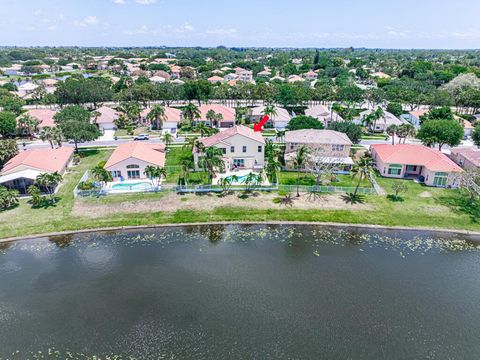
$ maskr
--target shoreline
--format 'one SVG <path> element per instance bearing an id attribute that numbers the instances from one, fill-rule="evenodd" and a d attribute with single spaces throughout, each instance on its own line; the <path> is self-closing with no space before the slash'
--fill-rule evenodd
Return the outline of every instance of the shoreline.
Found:
<path id="1" fill-rule="evenodd" d="M 463 230 L 440 228 L 417 227 L 395 226 L 390 226 L 370 224 L 340 223 L 332 222 L 288 221 L 215 221 L 213 222 L 172 223 L 166 224 L 154 224 L 148 225 L 126 226 L 103 227 L 97 228 L 89 228 L 77 230 L 71 230 L 16 237 L 11 237 L 0 239 L 0 244 L 4 243 L 37 239 L 42 238 L 99 232 L 104 232 L 124 230 L 146 229 L 169 228 L 191 226 L 222 225 L 306 225 L 310 226 L 314 225 L 318 226 L 341 227 L 363 229 L 394 230 L 419 232 L 426 231 L 439 234 L 444 233 L 455 235 L 469 236 L 478 237 L 478 239 L 469 239 L 480 242 L 480 232 L 467 230 Z"/>

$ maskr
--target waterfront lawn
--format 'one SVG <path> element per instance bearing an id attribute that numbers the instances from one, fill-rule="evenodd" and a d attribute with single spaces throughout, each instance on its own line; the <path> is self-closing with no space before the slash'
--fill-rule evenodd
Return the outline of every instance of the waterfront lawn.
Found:
<path id="1" fill-rule="evenodd" d="M 349 205 L 334 209 L 303 209 L 272 204 L 272 208 L 251 208 L 228 206 L 210 207 L 200 210 L 188 209 L 188 200 L 185 207 L 175 211 L 157 211 L 154 206 L 151 211 L 138 213 L 119 212 L 109 216 L 103 215 L 88 218 L 74 215 L 72 211 L 74 205 L 73 190 L 84 172 L 108 157 L 111 151 L 105 150 L 95 150 L 82 153 L 82 159 L 79 165 L 69 170 L 58 192 L 59 201 L 56 205 L 45 208 L 33 209 L 26 199 L 22 199 L 16 208 L 0 212 L 0 238 L 90 228 L 178 223 L 222 221 L 228 222 L 237 221 L 297 221 L 330 222 L 357 224 L 372 224 L 390 226 L 444 228 L 480 231 L 480 223 L 476 221 L 480 215 L 480 204 L 468 205 L 460 191 L 428 187 L 404 179 L 409 191 L 401 195 L 404 201 L 398 202 L 391 201 L 385 196 L 364 196 L 366 209 L 360 211 Z M 92 204 L 92 211 L 95 211 L 95 203 L 121 204 L 124 209 L 134 205 L 135 201 L 163 199 L 164 194 L 125 194 L 97 198 L 77 199 Z M 377 181 L 388 193 L 392 193 L 392 184 L 397 180 L 378 177 Z M 328 196 L 340 195 L 327 195 L 315 201 L 328 201 Z M 292 173 L 281 173 L 288 176 L 292 177 Z M 201 177 L 203 173 L 194 173 Z"/>
<path id="2" fill-rule="evenodd" d="M 297 185 L 297 177 L 299 174 L 299 181 L 300 185 L 311 186 L 315 186 L 316 182 L 315 177 L 310 173 L 304 173 L 282 171 L 278 175 L 279 180 L 279 184 L 284 185 Z M 358 182 L 358 178 L 354 178 L 350 175 L 336 175 L 337 181 L 329 183 L 328 186 L 347 187 L 356 187 Z M 368 179 L 362 179 L 360 187 L 372 187 L 372 185 Z"/>

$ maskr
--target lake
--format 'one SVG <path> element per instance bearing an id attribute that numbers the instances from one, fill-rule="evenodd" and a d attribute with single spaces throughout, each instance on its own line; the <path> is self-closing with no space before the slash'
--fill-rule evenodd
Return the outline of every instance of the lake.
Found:
<path id="1" fill-rule="evenodd" d="M 424 232 L 314 226 L 272 225 L 231 225 L 227 226 L 193 226 L 82 234 L 20 241 L 0 245 L 0 359 L 88 357 L 112 355 L 148 359 L 479 359 L 480 348 L 480 245 L 465 236 Z"/>

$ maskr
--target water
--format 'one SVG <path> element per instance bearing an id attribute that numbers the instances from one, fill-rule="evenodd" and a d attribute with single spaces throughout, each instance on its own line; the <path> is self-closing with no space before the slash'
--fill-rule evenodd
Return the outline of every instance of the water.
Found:
<path id="1" fill-rule="evenodd" d="M 79 359 L 81 354 L 103 356 L 110 354 L 149 359 L 478 359 L 480 351 L 480 253 L 477 245 L 453 235 L 434 236 L 428 233 L 327 228 L 314 226 L 233 226 L 184 227 L 137 231 L 95 233 L 24 241 L 1 245 L 0 252 L 0 358 L 19 359 L 38 357 L 64 359 L 68 353 Z"/>
<path id="2" fill-rule="evenodd" d="M 248 173 L 247 175 L 239 176 L 237 176 L 237 181 L 233 182 L 233 184 L 242 184 L 246 181 L 244 180 L 248 177 Z M 231 176 L 227 176 L 229 177 L 225 177 L 228 179 L 232 181 L 233 181 L 233 177 Z"/>
<path id="3" fill-rule="evenodd" d="M 137 183 L 120 183 L 112 185 L 111 189 L 114 190 L 148 190 L 152 188 L 152 184 L 149 182 L 139 182 Z"/>

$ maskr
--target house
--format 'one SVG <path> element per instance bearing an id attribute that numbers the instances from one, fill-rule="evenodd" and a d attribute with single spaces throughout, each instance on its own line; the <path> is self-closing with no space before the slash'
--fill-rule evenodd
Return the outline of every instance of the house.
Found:
<path id="1" fill-rule="evenodd" d="M 395 125 L 399 126 L 408 123 L 406 120 L 398 118 L 389 112 L 384 111 L 384 115 L 378 120 L 367 125 L 371 132 L 385 132 L 387 128 L 391 125 Z M 373 112 L 373 110 L 368 110 L 361 112 L 358 119 L 353 122 L 359 124 L 363 123 L 365 118 Z"/>
<path id="2" fill-rule="evenodd" d="M 304 74 L 305 79 L 309 80 L 310 81 L 316 80 L 318 76 L 318 74 L 313 71 L 310 71 Z"/>
<path id="3" fill-rule="evenodd" d="M 46 173 L 52 173 L 57 172 L 62 175 L 65 173 L 68 166 L 72 160 L 74 151 L 72 147 L 61 147 L 56 149 L 48 148 L 40 148 L 27 150 L 20 153 L 8 161 L 3 167 L 0 173 L 0 185 L 8 188 L 17 190 L 22 194 L 27 194 L 28 187 L 34 184 L 37 176 Z"/>
<path id="4" fill-rule="evenodd" d="M 205 122 L 207 126 L 212 126 L 220 128 L 229 128 L 235 126 L 235 110 L 221 105 L 215 104 L 204 104 L 199 107 L 200 119 L 196 119 L 193 124 L 197 124 L 200 122 Z M 210 123 L 210 119 L 207 119 L 207 114 L 212 111 L 220 118 L 213 121 L 213 124 Z"/>
<path id="5" fill-rule="evenodd" d="M 375 78 L 386 79 L 390 79 L 391 77 L 391 76 L 383 72 L 379 71 L 380 72 L 375 72 L 371 74 L 371 77 Z"/>
<path id="6" fill-rule="evenodd" d="M 165 115 L 163 120 L 162 129 L 162 134 L 169 133 L 176 136 L 177 132 L 178 126 L 182 119 L 182 112 L 177 109 L 169 107 L 164 107 Z M 151 110 L 150 108 L 145 108 L 141 113 L 141 118 L 146 119 L 148 115 Z"/>
<path id="7" fill-rule="evenodd" d="M 336 164 L 341 169 L 346 170 L 353 165 L 353 161 L 350 157 L 350 151 L 352 143 L 346 134 L 331 130 L 303 129 L 301 130 L 289 131 L 285 133 L 285 164 L 288 169 L 294 169 L 293 161 L 297 150 L 302 146 L 310 148 L 309 161 L 313 161 L 320 163 Z"/>
<path id="8" fill-rule="evenodd" d="M 115 130 L 116 128 L 115 120 L 118 119 L 119 115 L 115 110 L 111 108 L 106 106 L 102 106 L 96 110 L 99 114 L 94 120 L 97 125 L 102 132 L 106 130 Z"/>
<path id="9" fill-rule="evenodd" d="M 288 77 L 288 81 L 289 83 L 300 82 L 304 82 L 305 80 L 305 79 L 297 75 L 291 75 Z"/>
<path id="10" fill-rule="evenodd" d="M 276 75 L 278 76 L 275 76 L 271 78 L 270 79 L 271 82 L 275 81 L 284 82 L 286 79 L 283 77 Z"/>
<path id="11" fill-rule="evenodd" d="M 334 111 L 332 110 L 329 111 L 325 106 L 321 105 L 316 105 L 310 107 L 305 110 L 305 114 L 306 116 L 310 116 L 316 118 L 323 123 L 324 127 L 328 127 L 329 124 L 333 122 L 338 121 L 343 121 L 343 118 Z"/>
<path id="12" fill-rule="evenodd" d="M 274 107 L 276 114 L 271 116 L 267 123 L 266 123 L 265 127 L 272 127 L 278 130 L 282 130 L 285 129 L 291 118 L 290 114 L 288 112 L 285 108 L 278 107 Z M 249 110 L 250 114 L 249 116 L 252 122 L 259 122 L 263 118 L 265 114 L 265 110 L 266 106 L 257 106 Z"/>
<path id="13" fill-rule="evenodd" d="M 224 78 L 214 75 L 216 76 L 213 76 L 207 79 L 210 83 L 214 84 L 216 83 L 220 83 L 224 81 Z"/>
<path id="14" fill-rule="evenodd" d="M 421 145 L 405 144 L 392 145 L 390 144 L 375 144 L 370 146 L 370 151 L 376 167 L 382 176 L 393 178 L 405 178 L 416 179 L 428 186 L 447 187 L 457 187 L 455 174 L 463 171 L 459 166 L 444 154 L 438 150 Z"/>
<path id="15" fill-rule="evenodd" d="M 149 82 L 150 81 L 153 83 L 165 83 L 166 81 L 167 80 L 163 77 L 159 76 L 153 76 L 149 78 Z"/>
<path id="16" fill-rule="evenodd" d="M 464 129 L 464 138 L 467 139 L 471 137 L 474 129 L 474 127 L 470 121 L 464 119 L 460 119 L 460 121 L 463 125 Z"/>
<path id="17" fill-rule="evenodd" d="M 461 167 L 466 170 L 478 170 L 480 167 L 480 149 L 476 148 L 468 147 L 470 148 L 455 148 L 451 149 L 450 157 L 455 163 Z"/>
<path id="18" fill-rule="evenodd" d="M 165 81 L 169 81 L 171 77 L 170 74 L 165 71 L 161 70 L 157 70 L 153 75 L 156 77 L 159 77 L 164 78 Z"/>
<path id="19" fill-rule="evenodd" d="M 265 141 L 260 132 L 255 132 L 251 129 L 243 125 L 239 125 L 218 133 L 212 136 L 198 140 L 206 147 L 216 147 L 222 150 L 226 170 L 247 169 L 258 170 L 263 168 L 264 164 L 264 153 Z M 193 152 L 195 168 L 198 172 L 201 168 L 200 161 L 202 154 L 195 148 Z"/>
<path id="20" fill-rule="evenodd" d="M 165 164 L 165 145 L 132 141 L 127 143 L 121 144 L 115 149 L 105 165 L 105 169 L 111 172 L 113 179 L 144 179 L 148 177 L 145 174 L 145 168 L 148 166 L 156 166 L 163 167 Z"/>
<path id="21" fill-rule="evenodd" d="M 249 70 L 244 70 L 237 72 L 238 80 L 245 82 L 251 82 L 253 79 L 253 72 Z"/>
<path id="22" fill-rule="evenodd" d="M 270 70 L 264 70 L 257 73 L 258 78 L 259 77 L 270 77 L 272 73 L 271 72 Z"/>
<path id="23" fill-rule="evenodd" d="M 181 77 L 181 68 L 180 66 L 172 65 L 168 65 L 170 66 L 170 70 L 171 78 L 178 79 Z"/>
<path id="24" fill-rule="evenodd" d="M 427 114 L 430 110 L 422 109 L 416 109 L 418 110 L 411 111 L 408 113 L 400 115 L 400 118 L 406 120 L 416 128 L 418 129 L 420 126 L 420 117 Z"/>
<path id="25" fill-rule="evenodd" d="M 233 73 L 230 73 L 226 75 L 225 74 L 224 79 L 225 81 L 229 81 L 238 80 L 239 76 L 237 74 Z"/>
<path id="26" fill-rule="evenodd" d="M 47 109 L 32 109 L 27 111 L 27 115 L 32 117 L 36 119 L 40 122 L 38 126 L 39 131 L 40 130 L 45 127 L 53 127 L 57 125 L 55 125 L 54 116 L 57 113 L 53 110 Z"/>

